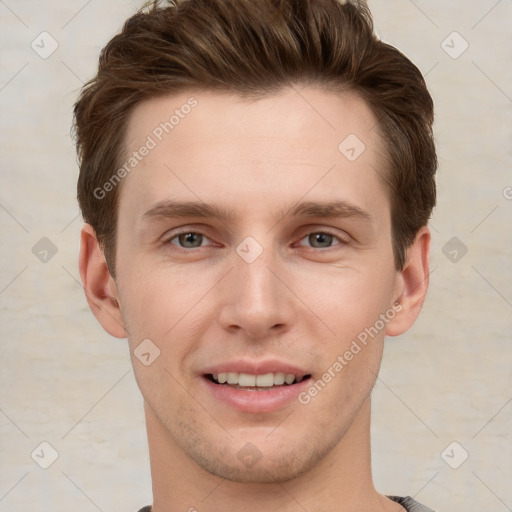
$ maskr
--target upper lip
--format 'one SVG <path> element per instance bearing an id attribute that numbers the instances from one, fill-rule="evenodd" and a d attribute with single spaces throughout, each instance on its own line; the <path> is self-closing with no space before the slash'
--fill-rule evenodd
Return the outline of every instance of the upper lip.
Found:
<path id="1" fill-rule="evenodd" d="M 294 374 L 298 376 L 304 376 L 309 374 L 309 372 L 300 367 L 290 363 L 276 359 L 268 359 L 259 361 L 255 360 L 239 359 L 221 363 L 206 368 L 202 373 L 203 375 L 234 372 L 232 373 L 245 373 L 255 375 L 261 375 L 269 373 L 274 373 L 281 372 L 287 374 Z"/>

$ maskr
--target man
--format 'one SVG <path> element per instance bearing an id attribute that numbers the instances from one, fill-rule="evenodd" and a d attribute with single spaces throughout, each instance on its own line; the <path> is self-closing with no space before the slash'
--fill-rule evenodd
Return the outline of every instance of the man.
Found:
<path id="1" fill-rule="evenodd" d="M 75 107 L 77 144 L 81 165 L 77 196 L 86 222 L 81 235 L 80 274 L 89 305 L 104 329 L 117 338 L 128 338 L 135 376 L 144 399 L 153 485 L 153 512 L 201 511 L 430 511 L 411 498 L 385 497 L 372 484 L 370 453 L 370 395 L 378 374 L 385 337 L 403 334 L 414 322 L 422 306 L 428 286 L 430 232 L 426 226 L 435 202 L 436 155 L 432 137 L 433 105 L 420 72 L 404 55 L 375 38 L 370 14 L 364 3 L 318 0 L 184 0 L 168 6 L 152 4 L 132 17 L 102 51 L 97 77 L 86 85 Z"/>

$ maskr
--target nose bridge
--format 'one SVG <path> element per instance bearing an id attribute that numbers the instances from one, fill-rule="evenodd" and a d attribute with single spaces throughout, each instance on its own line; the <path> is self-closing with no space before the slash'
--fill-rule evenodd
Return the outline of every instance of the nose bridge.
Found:
<path id="1" fill-rule="evenodd" d="M 241 298 L 249 300 L 253 310 L 261 309 L 275 300 L 277 291 L 276 288 L 278 283 L 269 268 L 272 267 L 272 259 L 269 255 L 271 251 L 268 250 L 253 261 L 249 263 L 242 259 L 235 267 L 235 272 L 238 278 L 236 285 Z"/>
<path id="2" fill-rule="evenodd" d="M 226 293 L 220 318 L 224 327 L 231 329 L 235 326 L 246 331 L 250 337 L 256 338 L 268 335 L 270 330 L 280 327 L 282 329 L 292 321 L 293 311 L 289 293 L 284 285 L 274 274 L 271 269 L 280 267 L 273 252 L 270 247 L 263 248 L 255 239 L 247 238 L 237 248 L 234 257 L 234 266 L 229 276 L 229 280 L 226 287 Z"/>

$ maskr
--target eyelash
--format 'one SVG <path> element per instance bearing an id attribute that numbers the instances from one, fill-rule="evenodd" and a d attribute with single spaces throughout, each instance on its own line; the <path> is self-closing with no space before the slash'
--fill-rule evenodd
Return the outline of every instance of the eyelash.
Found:
<path id="1" fill-rule="evenodd" d="M 185 230 L 180 232 L 174 233 L 163 241 L 164 246 L 172 245 L 178 250 L 183 252 L 190 253 L 203 247 L 202 245 L 198 247 L 192 248 L 185 248 L 171 242 L 176 239 L 181 235 L 190 234 L 199 235 L 209 240 L 209 237 L 199 231 Z M 321 230 L 317 231 L 312 231 L 308 233 L 299 240 L 301 241 L 313 234 L 319 234 L 331 236 L 338 241 L 339 246 L 347 245 L 348 241 L 333 233 L 328 230 Z M 308 247 L 318 252 L 336 250 L 331 247 L 323 248 Z"/>

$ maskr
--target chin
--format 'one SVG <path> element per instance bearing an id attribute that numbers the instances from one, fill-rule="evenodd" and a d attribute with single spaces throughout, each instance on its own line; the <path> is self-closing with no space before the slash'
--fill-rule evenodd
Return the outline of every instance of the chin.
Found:
<path id="1" fill-rule="evenodd" d="M 231 463 L 211 457 L 199 457 L 195 460 L 203 469 L 211 474 L 233 482 L 258 484 L 281 483 L 295 479 L 302 474 L 307 472 L 313 464 L 308 460 L 300 460 L 284 455 L 280 456 L 274 453 L 271 460 L 265 455 L 250 467 L 244 467 L 244 464 L 236 459 Z"/>
<path id="2" fill-rule="evenodd" d="M 210 444 L 207 440 L 182 447 L 187 453 L 202 469 L 211 474 L 233 482 L 258 484 L 281 483 L 293 480 L 309 471 L 333 449 L 335 442 L 329 443 L 324 439 L 318 439 L 316 443 L 310 436 L 300 441 L 296 440 L 285 443 L 283 442 L 278 446 L 268 443 L 259 450 L 250 440 L 243 444 L 241 448 L 234 451 L 232 446 L 226 445 L 222 447 L 221 443 Z"/>

